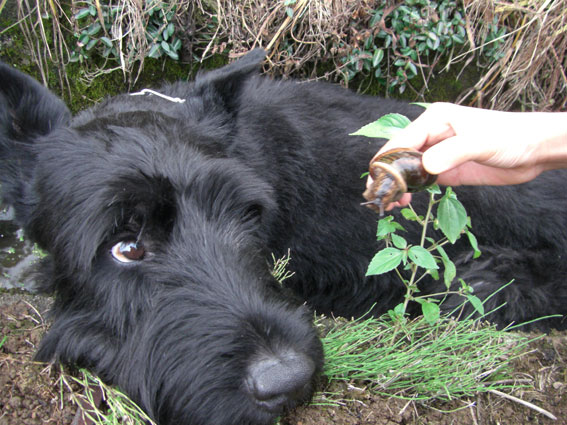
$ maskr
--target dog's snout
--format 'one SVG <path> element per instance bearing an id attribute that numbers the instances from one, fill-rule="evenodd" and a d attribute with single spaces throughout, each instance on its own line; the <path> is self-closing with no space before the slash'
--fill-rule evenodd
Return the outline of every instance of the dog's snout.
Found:
<path id="1" fill-rule="evenodd" d="M 313 360 L 303 354 L 292 351 L 281 354 L 264 357 L 254 362 L 248 369 L 246 384 L 247 390 L 259 405 L 272 412 L 280 412 L 287 403 L 300 400 L 306 389 L 311 384 L 316 368 Z"/>

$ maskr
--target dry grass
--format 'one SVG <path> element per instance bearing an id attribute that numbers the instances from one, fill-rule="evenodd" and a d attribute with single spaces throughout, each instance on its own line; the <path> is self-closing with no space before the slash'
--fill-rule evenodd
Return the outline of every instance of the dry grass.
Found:
<path id="1" fill-rule="evenodd" d="M 477 84 L 462 95 L 458 101 L 494 109 L 508 110 L 519 105 L 526 110 L 565 110 L 567 103 L 567 77 L 565 71 L 567 67 L 567 0 L 530 0 L 516 1 L 468 0 L 467 5 L 467 14 L 473 39 L 482 39 L 482 32 L 486 31 L 486 22 L 491 22 L 494 16 L 498 16 L 499 23 L 508 27 L 509 31 L 505 38 L 504 57 L 489 67 Z"/>
<path id="2" fill-rule="evenodd" d="M 73 0 L 69 6 L 63 7 L 63 2 L 59 0 L 18 0 L 18 23 L 26 41 L 32 62 L 37 64 L 43 83 L 47 85 L 49 68 L 56 66 L 62 89 L 70 94 L 70 85 L 65 72 L 71 53 L 75 46 L 68 44 L 72 33 L 80 33 L 79 25 L 73 17 L 80 9 L 89 6 L 87 1 Z M 117 0 L 112 3 L 122 6 L 113 21 L 111 29 L 104 34 L 118 44 L 119 62 L 111 64 L 107 61 L 98 66 L 92 60 L 84 66 L 84 78 L 87 84 L 99 75 L 119 70 L 123 72 L 125 80 L 132 86 L 136 81 L 143 69 L 144 60 L 152 46 L 146 35 L 146 29 L 149 17 L 148 11 L 160 1 Z M 161 2 L 166 13 L 175 8 L 176 20 L 188 15 L 192 0 L 177 0 L 172 2 Z M 94 0 L 94 4 L 97 9 L 98 18 L 104 28 L 101 4 L 100 0 Z"/>
<path id="3" fill-rule="evenodd" d="M 267 69 L 273 74 L 342 80 L 342 59 L 374 32 L 368 25 L 373 9 L 381 2 L 374 0 L 282 0 L 267 2 L 263 0 L 177 0 L 166 3 L 177 6 L 177 20 L 184 43 L 185 59 L 204 60 L 218 53 L 228 53 L 230 58 L 237 58 L 256 46 L 268 50 Z M 564 110 L 567 106 L 567 0 L 464 0 L 467 22 L 467 32 L 470 48 L 451 57 L 447 66 L 468 66 L 472 61 L 486 70 L 476 85 L 462 94 L 457 102 L 495 109 L 506 110 L 520 106 L 526 110 Z M 78 30 L 72 14 L 85 5 L 85 1 L 75 0 L 71 1 L 71 14 L 65 13 L 58 0 L 19 0 L 19 24 L 31 50 L 32 60 L 38 64 L 44 83 L 47 83 L 47 68 L 56 65 L 62 87 L 70 88 L 64 70 L 72 47 L 67 44 L 70 39 L 68 32 Z M 105 72 L 120 69 L 131 86 L 143 68 L 144 58 L 150 48 L 144 30 L 151 1 L 114 0 L 125 7 L 112 26 L 110 37 L 120 41 L 119 63 L 96 66 L 89 63 L 84 72 L 87 80 Z M 478 54 L 487 44 L 489 25 L 494 19 L 508 31 L 503 38 L 504 57 L 492 64 L 482 64 L 483 56 Z M 426 87 L 429 76 L 423 76 Z M 402 2 L 392 1 L 392 7 Z"/>
<path id="4" fill-rule="evenodd" d="M 352 21 L 367 14 L 378 1 L 352 0 L 316 0 L 276 1 L 268 2 L 261 0 L 197 0 L 201 14 L 211 20 L 215 18 L 218 23 L 208 44 L 201 55 L 201 61 L 215 53 L 224 51 L 229 45 L 231 57 L 238 57 L 254 47 L 262 47 L 268 51 L 268 69 L 278 74 L 288 75 L 304 68 L 304 64 L 311 64 L 310 69 L 315 70 L 322 59 L 329 60 L 335 58 L 340 45 L 348 46 L 352 28 Z M 335 63 L 335 68 L 331 73 L 340 73 L 341 64 Z"/>

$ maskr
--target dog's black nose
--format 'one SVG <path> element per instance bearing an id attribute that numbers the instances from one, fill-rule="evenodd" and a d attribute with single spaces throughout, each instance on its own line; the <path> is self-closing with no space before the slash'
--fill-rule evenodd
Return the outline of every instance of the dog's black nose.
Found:
<path id="1" fill-rule="evenodd" d="M 315 363 L 305 355 L 294 352 L 285 353 L 262 358 L 253 363 L 248 370 L 248 375 L 246 383 L 248 391 L 260 406 L 274 413 L 279 413 L 289 401 L 299 401 L 306 389 L 311 383 L 315 370 Z"/>

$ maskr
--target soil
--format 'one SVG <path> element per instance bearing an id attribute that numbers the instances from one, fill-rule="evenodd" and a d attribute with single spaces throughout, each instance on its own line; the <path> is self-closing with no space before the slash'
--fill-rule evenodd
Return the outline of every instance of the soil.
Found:
<path id="1" fill-rule="evenodd" d="M 481 395 L 472 398 L 426 404 L 371 394 L 359 383 L 333 383 L 330 391 L 342 393 L 343 402 L 338 406 L 311 405 L 298 408 L 280 419 L 280 425 L 309 425 L 332 424 L 356 425 L 465 424 L 483 425 L 494 424 L 567 424 L 567 333 L 554 332 L 531 343 L 528 353 L 513 361 L 514 377 L 525 387 L 519 387 L 508 393 L 522 401 L 531 403 L 531 408 L 493 393 Z M 83 390 L 79 387 L 67 384 L 60 379 L 60 370 L 56 367 L 34 362 L 32 357 L 36 347 L 48 325 L 44 319 L 50 300 L 21 291 L 13 292 L 0 296 L 0 425 L 72 425 L 77 408 L 72 401 L 72 394 Z M 538 413 L 533 406 L 541 408 L 555 416 L 556 420 L 550 419 L 543 413 Z"/>

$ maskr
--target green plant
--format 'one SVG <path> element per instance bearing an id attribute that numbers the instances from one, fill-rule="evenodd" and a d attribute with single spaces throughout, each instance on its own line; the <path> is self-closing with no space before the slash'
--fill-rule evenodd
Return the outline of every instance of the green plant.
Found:
<path id="1" fill-rule="evenodd" d="M 174 19 L 177 8 L 176 3 L 170 4 L 159 0 L 147 1 L 143 10 L 135 10 L 125 1 L 103 3 L 93 0 L 83 0 L 84 7 L 80 8 L 73 17 L 79 27 L 74 35 L 77 40 L 76 47 L 71 53 L 70 62 L 82 62 L 89 59 L 91 52 L 96 52 L 103 57 L 118 60 L 123 62 L 125 57 L 132 58 L 147 57 L 158 58 L 165 54 L 174 60 L 178 60 L 182 42 L 176 35 L 176 28 Z M 145 35 L 145 43 L 128 43 L 124 44 L 128 33 L 131 38 L 135 34 L 134 28 Z"/>
<path id="2" fill-rule="evenodd" d="M 117 388 L 106 385 L 100 378 L 85 369 L 82 369 L 74 376 L 67 374 L 63 371 L 60 376 L 61 388 L 65 386 L 71 390 L 71 399 L 77 406 L 81 406 L 82 420 L 80 423 L 87 423 L 95 425 L 112 425 L 123 424 L 140 425 L 144 424 L 149 425 L 156 425 L 141 408 L 134 403 L 130 398 Z M 95 392 L 100 392 L 104 401 L 102 406 L 95 399 Z M 72 390 L 72 382 L 84 390 L 82 394 Z"/>
<path id="3" fill-rule="evenodd" d="M 402 94 L 406 89 L 408 81 L 420 74 L 430 74 L 442 55 L 450 56 L 454 49 L 465 45 L 468 41 L 464 9 L 460 2 L 453 0 L 409 0 L 392 7 L 386 1 L 375 10 L 369 22 L 368 35 L 360 46 L 353 49 L 343 60 L 346 65 L 346 77 L 350 80 L 360 73 L 372 74 L 383 85 L 389 90 L 396 88 Z M 490 62 L 497 59 L 502 42 L 494 41 L 485 52 Z M 492 41 L 503 34 L 504 29 L 499 28 L 496 19 L 491 28 Z"/>
<path id="4" fill-rule="evenodd" d="M 442 193 L 438 185 L 434 185 L 427 189 L 429 196 L 429 203 L 425 215 L 420 215 L 410 206 L 401 210 L 401 214 L 406 220 L 416 222 L 421 226 L 421 234 L 418 243 L 411 243 L 400 234 L 406 230 L 401 224 L 395 221 L 393 216 L 388 216 L 378 221 L 377 240 L 384 243 L 384 247 L 374 256 L 368 267 L 367 276 L 381 274 L 394 271 L 406 287 L 404 301 L 389 312 L 393 318 L 403 319 L 409 303 L 416 302 L 420 304 L 425 319 L 431 324 L 435 324 L 440 318 L 439 297 L 445 297 L 449 295 L 460 295 L 467 299 L 478 313 L 485 315 L 482 301 L 472 293 L 472 288 L 460 279 L 460 289 L 453 289 L 453 282 L 456 277 L 456 268 L 443 247 L 448 244 L 454 244 L 462 235 L 466 235 L 474 251 L 474 259 L 481 254 L 474 234 L 470 231 L 471 222 L 464 207 L 450 187 L 446 188 L 445 194 L 439 199 L 435 198 Z M 390 138 L 411 122 L 405 116 L 398 114 L 387 114 L 375 122 L 365 126 L 353 134 L 376 138 Z M 443 281 L 446 287 L 446 292 L 437 294 L 419 295 L 418 283 L 429 275 L 438 280 L 443 270 Z M 439 231 L 435 237 L 427 236 L 430 226 Z"/>
<path id="5" fill-rule="evenodd" d="M 422 317 L 405 322 L 400 333 L 399 323 L 386 316 L 380 318 L 368 317 L 352 321 L 335 319 L 322 340 L 325 353 L 324 373 L 330 381 L 358 382 L 375 393 L 412 400 L 448 400 L 470 396 L 480 393 L 517 387 L 511 376 L 510 362 L 527 351 L 526 347 L 531 340 L 525 335 L 498 330 L 482 319 L 454 320 L 444 315 L 433 327 Z M 336 398 L 331 392 L 315 397 L 331 402 Z"/>

